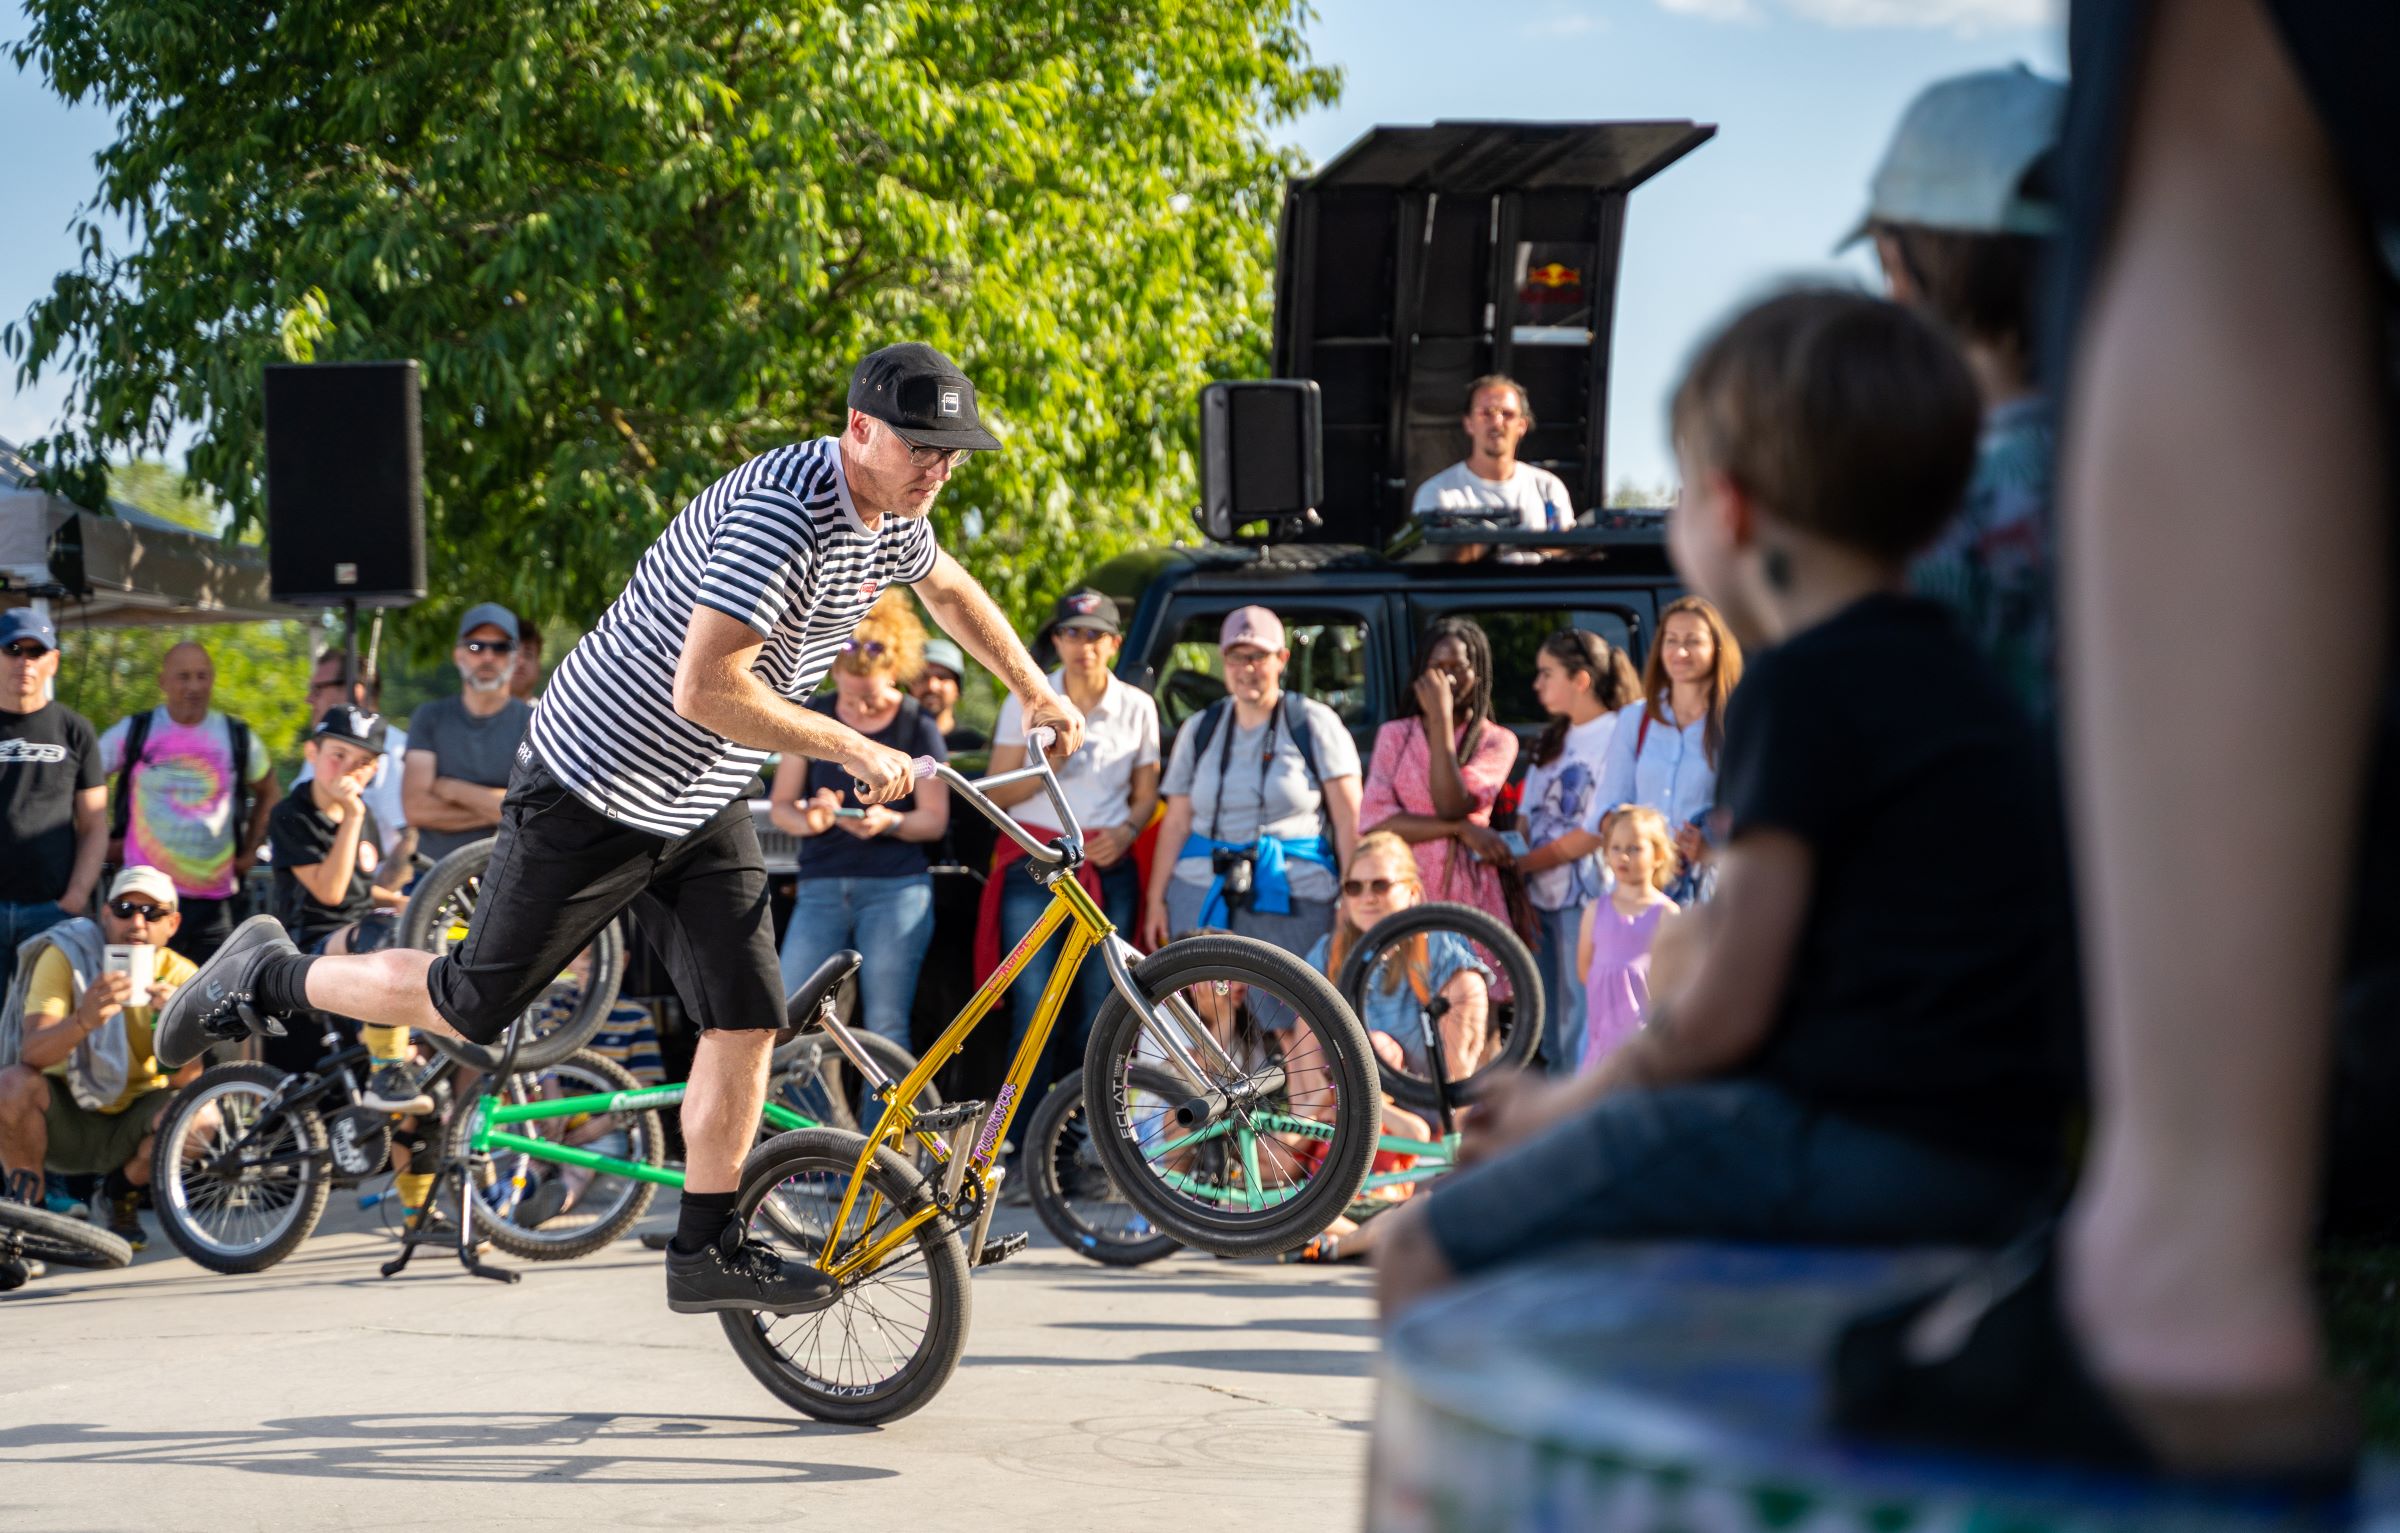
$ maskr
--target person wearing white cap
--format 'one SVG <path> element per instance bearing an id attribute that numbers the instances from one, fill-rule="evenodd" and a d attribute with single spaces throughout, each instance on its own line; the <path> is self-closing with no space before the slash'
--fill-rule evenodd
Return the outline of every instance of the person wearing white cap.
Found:
<path id="1" fill-rule="evenodd" d="M 11 998 L 22 1008 L 16 1061 L 0 1069 L 0 1167 L 5 1167 L 5 1196 L 39 1204 L 45 1168 L 63 1174 L 107 1174 L 111 1228 L 138 1249 L 144 1240 L 137 1209 L 139 1188 L 149 1180 L 152 1131 L 167 1104 L 205 1065 L 198 1059 L 171 1073 L 156 1058 L 152 1028 L 158 1004 L 195 973 L 195 964 L 167 946 L 181 923 L 172 877 L 160 869 L 136 865 L 117 874 L 95 918 L 69 918 L 27 944 L 28 958 Z"/>
<path id="2" fill-rule="evenodd" d="M 1976 469 L 1958 517 L 1911 569 L 1914 589 L 1948 606 L 2033 719 L 2046 725 L 2055 713 L 2053 470 L 2056 429 L 2052 404 L 2038 387 L 2033 341 L 2039 271 L 2060 215 L 2049 185 L 2064 112 L 2065 86 L 2018 65 L 1944 79 L 1925 88 L 1906 109 L 1872 181 L 1868 209 L 1850 239 L 1871 238 L 1893 298 L 1936 319 L 1959 342 L 1976 380 L 1986 414 Z"/>
<path id="3" fill-rule="evenodd" d="M 1339 875 L 1356 841 L 1362 772 L 1355 742 L 1332 708 L 1281 689 L 1281 677 L 1290 656 L 1284 626 L 1272 610 L 1252 604 L 1229 613 L 1221 627 L 1220 646 L 1228 695 L 1189 721 L 1176 737 L 1162 785 L 1166 806 L 1154 850 L 1142 931 L 1151 948 L 1195 929 L 1222 929 L 1260 938 L 1302 957 L 1331 928 Z"/>

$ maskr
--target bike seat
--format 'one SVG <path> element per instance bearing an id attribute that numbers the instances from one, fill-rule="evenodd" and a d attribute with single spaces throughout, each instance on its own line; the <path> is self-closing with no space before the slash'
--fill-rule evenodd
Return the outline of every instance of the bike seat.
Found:
<path id="1" fill-rule="evenodd" d="M 804 1031 L 814 1026 L 823 1001 L 840 987 L 853 979 L 862 962 L 861 954 L 853 949 L 842 949 L 830 956 L 792 992 L 787 1004 L 787 1035 Z"/>

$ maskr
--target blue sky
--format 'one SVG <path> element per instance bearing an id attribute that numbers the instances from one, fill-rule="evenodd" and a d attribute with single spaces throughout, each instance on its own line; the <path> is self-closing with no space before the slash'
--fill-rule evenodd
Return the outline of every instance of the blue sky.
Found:
<path id="1" fill-rule="evenodd" d="M 2021 59 L 2050 74 L 2065 72 L 2056 0 L 1446 0 L 1320 0 L 1312 37 L 1317 57 L 1346 70 L 1342 102 L 1288 127 L 1288 138 L 1320 163 L 1378 123 L 1420 123 L 1445 118 L 1686 118 L 1718 124 L 1718 136 L 1633 195 L 1620 283 L 1610 430 L 1612 476 L 1655 485 L 1672 477 L 1661 420 L 1663 400 L 1684 354 L 1713 319 L 1746 294 L 1794 274 L 1872 276 L 1859 254 L 1837 262 L 1828 251 L 1858 214 L 1871 168 L 1902 106 L 1928 80 Z M 95 182 L 90 158 L 110 137 L 103 113 L 65 107 L 28 74 L 0 72 L 0 145 L 5 145 L 7 239 L 0 241 L 0 317 L 17 318 L 74 256 L 67 225 Z M 66 394 L 55 377 L 23 391 L 11 366 L 0 377 L 0 437 L 23 441 L 50 428 Z M 0 39 L 22 34 L 21 13 Z"/>

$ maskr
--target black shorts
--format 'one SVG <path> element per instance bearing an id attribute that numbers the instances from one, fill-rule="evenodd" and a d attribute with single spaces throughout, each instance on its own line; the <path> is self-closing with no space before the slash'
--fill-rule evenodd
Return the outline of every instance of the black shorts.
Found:
<path id="1" fill-rule="evenodd" d="M 607 818 L 557 780 L 527 744 L 520 745 L 476 912 L 465 942 L 432 965 L 426 982 L 435 1008 L 466 1038 L 490 1045 L 609 921 L 631 906 L 668 969 L 687 1014 L 702 1029 L 757 1030 L 783 1026 L 784 1000 L 761 847 L 747 804 L 737 798 L 697 830 L 671 841 Z"/>

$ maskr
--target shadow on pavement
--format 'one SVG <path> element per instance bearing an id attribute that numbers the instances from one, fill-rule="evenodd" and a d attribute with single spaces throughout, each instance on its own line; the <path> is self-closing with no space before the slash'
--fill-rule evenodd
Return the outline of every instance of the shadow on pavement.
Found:
<path id="1" fill-rule="evenodd" d="M 522 1484 L 549 1482 L 642 1485 L 790 1484 L 887 1478 L 898 1472 L 883 1468 L 796 1462 L 780 1454 L 792 1441 L 834 1429 L 764 1418 L 501 1411 L 300 1417 L 212 1430 L 142 1431 L 63 1421 L 0 1430 L 0 1462 L 57 1465 L 180 1464 L 291 1476 L 375 1481 Z M 763 1449 L 775 1456 L 742 1456 Z"/>

